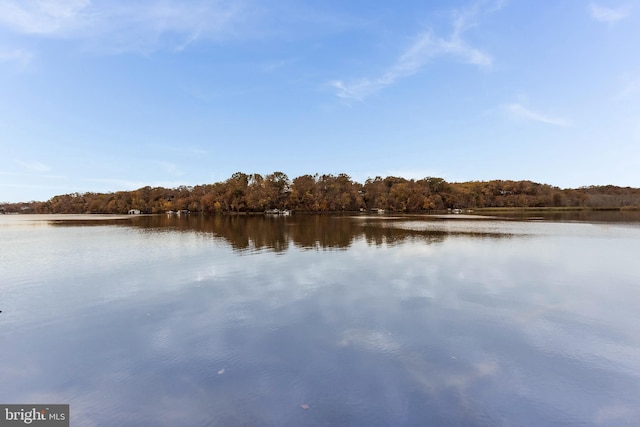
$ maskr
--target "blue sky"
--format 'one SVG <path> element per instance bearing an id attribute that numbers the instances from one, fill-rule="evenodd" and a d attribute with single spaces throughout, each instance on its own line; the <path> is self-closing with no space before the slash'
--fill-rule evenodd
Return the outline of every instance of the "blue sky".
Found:
<path id="1" fill-rule="evenodd" d="M 293 177 L 309 173 L 346 173 L 362 183 L 368 177 L 395 175 L 414 179 L 437 175 L 449 181 L 504 179 L 526 179 L 564 187 L 606 184 L 640 187 L 640 0 L 558 1 L 424 1 L 156 0 L 0 0 L 0 201 L 46 200 L 54 195 L 74 192 L 131 190 L 145 185 L 174 187 L 223 181 L 236 171 L 265 174 L 280 170 Z"/>

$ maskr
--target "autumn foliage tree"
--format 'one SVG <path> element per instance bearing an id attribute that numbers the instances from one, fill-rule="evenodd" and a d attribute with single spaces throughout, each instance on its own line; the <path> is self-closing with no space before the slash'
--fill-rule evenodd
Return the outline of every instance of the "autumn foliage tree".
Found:
<path id="1" fill-rule="evenodd" d="M 306 212 L 336 212 L 382 210 L 394 212 L 423 212 L 448 209 L 471 209 L 491 207 L 517 208 L 528 207 L 584 207 L 599 208 L 640 207 L 640 188 L 610 186 L 593 186 L 574 189 L 564 189 L 530 181 L 493 180 L 450 183 L 439 177 L 428 177 L 418 180 L 392 176 L 369 178 L 362 184 L 354 181 L 346 174 L 302 175 L 291 180 L 283 171 L 265 175 L 237 172 L 224 182 L 172 188 L 146 186 L 132 191 L 120 191 L 112 193 L 74 193 L 56 196 L 45 202 L 5 203 L 0 205 L 0 213 L 60 213 L 71 214 L 94 213 L 123 214 L 134 208 L 144 213 L 159 213 L 182 210 L 207 214 L 264 212 L 269 209 L 287 209 Z"/>

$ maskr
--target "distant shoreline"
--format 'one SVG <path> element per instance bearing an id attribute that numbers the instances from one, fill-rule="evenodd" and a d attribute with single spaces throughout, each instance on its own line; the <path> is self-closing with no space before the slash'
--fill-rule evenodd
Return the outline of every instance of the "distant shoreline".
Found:
<path id="1" fill-rule="evenodd" d="M 606 212 L 640 212 L 640 206 L 631 206 L 629 207 L 603 207 L 599 208 L 583 207 L 527 207 L 511 208 L 493 207 L 462 210 L 455 212 L 448 210 L 417 211 L 393 212 L 393 211 L 379 213 L 363 211 L 325 211 L 321 212 L 307 211 L 295 211 L 294 215 L 358 215 L 383 218 L 389 215 L 414 216 L 422 216 L 438 218 L 466 219 L 471 217 L 478 218 L 486 218 L 493 214 L 573 213 Z M 6 213 L 6 216 L 18 216 L 24 218 L 40 216 L 47 216 L 48 221 L 62 220 L 66 221 L 73 220 L 83 221 L 116 220 L 127 220 L 139 217 L 149 216 L 172 215 L 165 213 L 117 214 L 99 213 L 35 213 L 31 212 L 25 213 Z M 196 215 L 213 216 L 217 215 L 240 216 L 256 216 L 269 215 L 264 212 L 228 212 L 212 213 L 194 212 L 187 215 Z M 503 216 L 495 216 L 496 219 Z"/>
<path id="2" fill-rule="evenodd" d="M 281 171 L 266 175 L 238 173 L 223 182 L 193 186 L 180 186 L 175 188 L 143 187 L 136 190 L 107 193 L 74 193 L 55 196 L 43 202 L 0 203 L 0 213 L 97 214 L 128 214 L 192 213 L 216 214 L 227 213 L 242 214 L 289 211 L 301 213 L 378 212 L 401 213 L 432 213 L 450 210 L 458 212 L 469 210 L 480 212 L 535 211 L 546 212 L 588 210 L 640 210 L 640 188 L 622 187 L 609 185 L 565 189 L 529 181 L 494 180 L 451 183 L 437 177 L 428 177 L 418 180 L 392 176 L 369 178 L 363 183 L 355 182 L 347 174 L 329 175 L 304 175 L 291 179 Z"/>

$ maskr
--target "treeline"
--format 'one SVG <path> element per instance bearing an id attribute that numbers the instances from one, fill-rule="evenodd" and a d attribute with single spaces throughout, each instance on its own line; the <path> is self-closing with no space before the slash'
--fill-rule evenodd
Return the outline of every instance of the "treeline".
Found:
<path id="1" fill-rule="evenodd" d="M 7 204 L 0 206 L 0 213 L 97 213 L 122 214 L 134 209 L 146 213 L 160 213 L 183 210 L 208 214 L 261 212 L 272 209 L 284 209 L 307 212 L 326 212 L 384 210 L 391 212 L 419 212 L 450 209 L 468 209 L 492 207 L 518 208 L 523 207 L 590 207 L 595 208 L 640 206 L 640 188 L 609 186 L 593 186 L 574 189 L 564 189 L 528 181 L 509 181 L 499 180 L 450 183 L 441 178 L 432 177 L 416 180 L 393 176 L 369 178 L 363 184 L 354 181 L 346 174 L 305 175 L 290 179 L 283 172 L 275 172 L 266 176 L 237 172 L 225 181 L 212 184 L 168 188 L 147 186 L 136 190 L 110 193 L 76 193 L 56 196 L 47 201 Z"/>

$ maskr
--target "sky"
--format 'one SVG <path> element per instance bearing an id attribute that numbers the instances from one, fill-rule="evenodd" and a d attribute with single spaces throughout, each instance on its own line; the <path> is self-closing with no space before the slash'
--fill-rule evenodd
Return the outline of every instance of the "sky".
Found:
<path id="1" fill-rule="evenodd" d="M 440 177 L 452 182 L 499 179 L 530 180 L 565 188 L 606 184 L 640 187 L 640 0 L 557 1 L 493 0 L 439 1 L 319 0 L 0 0 L 0 202 L 47 200 L 57 194 L 130 190 L 146 186 L 176 187 L 225 181 L 235 172 L 268 174 L 280 170 L 292 178 L 305 174 L 347 174 L 359 183 L 376 176 Z"/>

